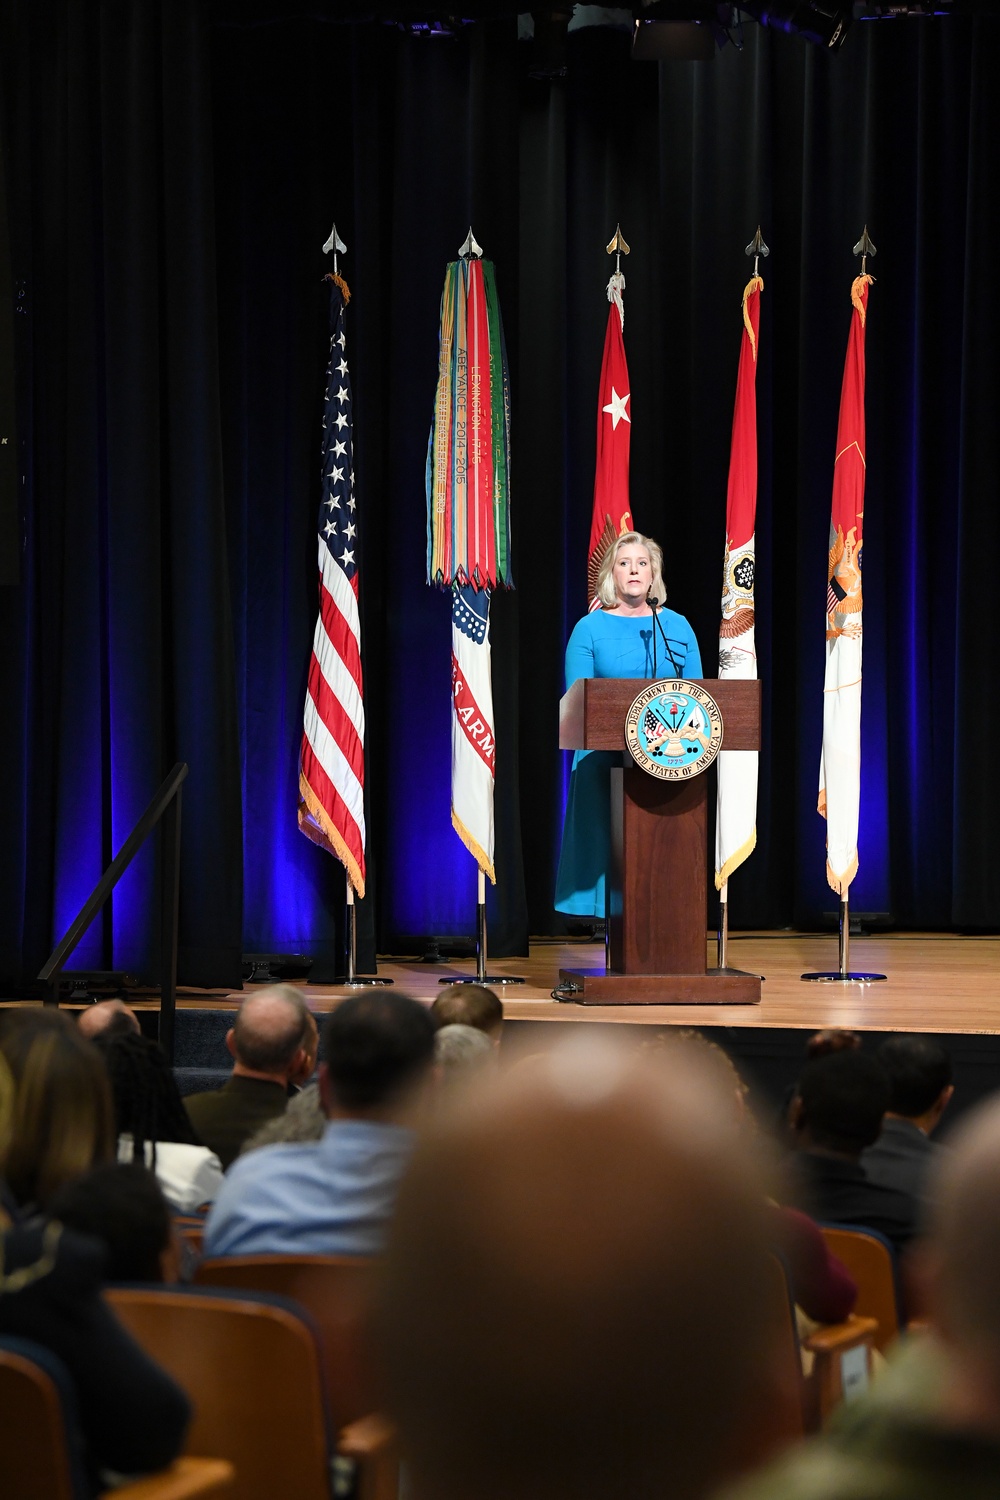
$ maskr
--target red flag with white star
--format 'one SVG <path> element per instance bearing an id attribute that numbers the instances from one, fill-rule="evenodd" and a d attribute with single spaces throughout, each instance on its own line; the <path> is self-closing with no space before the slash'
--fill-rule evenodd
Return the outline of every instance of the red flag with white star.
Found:
<path id="1" fill-rule="evenodd" d="M 629 461 L 631 428 L 629 379 L 623 339 L 624 311 L 622 296 L 624 277 L 617 272 L 608 284 L 609 311 L 602 364 L 597 413 L 597 454 L 592 522 L 588 558 L 588 591 L 591 610 L 597 606 L 596 586 L 601 564 L 617 537 L 633 529 L 629 495 Z"/>

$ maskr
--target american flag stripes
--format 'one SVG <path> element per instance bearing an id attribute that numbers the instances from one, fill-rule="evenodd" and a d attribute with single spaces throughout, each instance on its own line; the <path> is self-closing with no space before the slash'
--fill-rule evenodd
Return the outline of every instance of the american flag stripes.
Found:
<path id="1" fill-rule="evenodd" d="M 365 727 L 358 599 L 357 526 L 353 460 L 351 383 L 346 355 L 345 310 L 350 294 L 341 277 L 331 277 L 331 339 L 324 414 L 322 498 L 318 521 L 319 607 L 309 668 L 300 763 L 298 824 L 304 835 L 343 861 L 349 882 L 359 897 L 365 891 L 364 748 Z"/>

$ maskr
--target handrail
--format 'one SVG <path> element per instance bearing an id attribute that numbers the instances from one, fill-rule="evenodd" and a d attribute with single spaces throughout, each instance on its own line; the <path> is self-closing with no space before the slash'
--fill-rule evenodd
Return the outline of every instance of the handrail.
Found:
<path id="1" fill-rule="evenodd" d="M 159 1022 L 159 1040 L 172 1063 L 175 1016 L 181 820 L 181 786 L 189 771 L 187 763 L 177 762 L 168 775 L 60 941 L 56 945 L 37 977 L 45 985 L 44 1004 L 58 1006 L 59 978 L 65 963 L 147 837 L 163 818 L 164 824 L 160 854 L 161 876 L 160 908 L 161 968 L 161 1002 Z"/>

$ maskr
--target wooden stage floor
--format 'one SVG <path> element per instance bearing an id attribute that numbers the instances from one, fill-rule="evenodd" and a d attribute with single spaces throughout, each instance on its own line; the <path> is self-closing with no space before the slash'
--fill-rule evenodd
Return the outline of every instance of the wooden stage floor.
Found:
<path id="1" fill-rule="evenodd" d="M 528 959 L 491 960 L 490 974 L 524 975 L 524 985 L 496 986 L 510 1020 L 748 1028 L 814 1029 L 841 1025 L 864 1031 L 912 1031 L 951 1034 L 1000 1035 L 1000 937 L 967 937 L 944 934 L 892 934 L 851 939 L 851 968 L 886 973 L 887 981 L 873 984 L 807 983 L 800 979 L 802 972 L 837 968 L 837 936 L 771 932 L 730 935 L 730 965 L 765 975 L 761 1005 L 687 1005 L 586 1006 L 551 999 L 561 968 L 603 966 L 603 949 L 599 945 L 533 940 Z M 430 964 L 393 958 L 379 960 L 379 972 L 419 999 L 433 1000 L 441 980 L 474 971 L 474 963 Z M 179 994 L 178 1005 L 218 1008 L 237 1005 L 243 995 L 186 991 Z M 330 1009 L 349 991 L 339 986 L 307 985 L 305 990 L 310 1006 L 319 1012 Z M 709 963 L 715 962 L 715 941 L 709 947 Z"/>

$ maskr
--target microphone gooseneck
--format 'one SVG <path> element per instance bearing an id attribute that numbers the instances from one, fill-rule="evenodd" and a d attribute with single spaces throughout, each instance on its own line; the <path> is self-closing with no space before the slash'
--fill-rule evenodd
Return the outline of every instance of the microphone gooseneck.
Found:
<path id="1" fill-rule="evenodd" d="M 655 597 L 651 597 L 649 601 L 652 609 L 654 624 L 654 678 L 655 674 L 655 631 L 658 626 L 663 641 L 666 654 L 669 659 L 676 677 L 681 678 L 683 673 L 671 648 L 658 614 L 659 604 Z"/>

